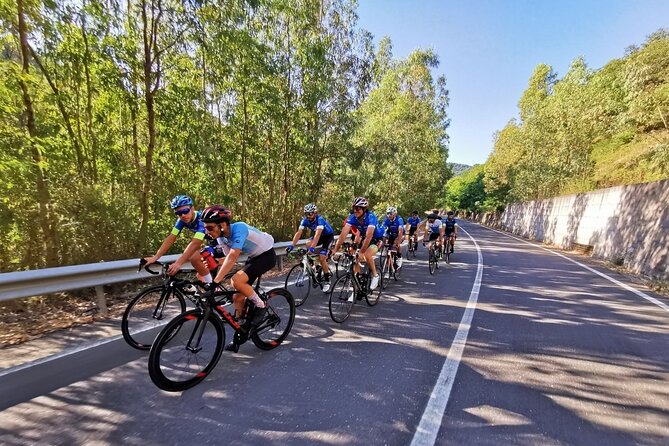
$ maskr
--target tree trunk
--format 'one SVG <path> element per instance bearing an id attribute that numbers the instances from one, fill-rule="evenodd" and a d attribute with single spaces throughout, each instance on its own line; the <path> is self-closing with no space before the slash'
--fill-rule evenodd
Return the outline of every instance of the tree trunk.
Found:
<path id="1" fill-rule="evenodd" d="M 42 232 L 41 236 L 46 254 L 46 266 L 56 266 L 58 262 L 58 252 L 57 248 L 58 234 L 58 227 L 54 222 L 50 197 L 48 176 L 44 168 L 44 161 L 41 150 L 34 142 L 37 135 L 34 110 L 32 101 L 26 80 L 28 78 L 30 65 L 29 61 L 30 55 L 30 49 L 27 37 L 27 26 L 25 20 L 23 6 L 23 0 L 17 0 L 18 12 L 19 37 L 21 50 L 22 66 L 22 76 L 19 80 L 24 107 L 22 120 L 28 131 L 28 143 L 30 147 L 36 180 L 37 198 L 40 213 L 34 217 L 39 223 Z"/>
<path id="2" fill-rule="evenodd" d="M 84 63 L 84 68 L 86 83 L 87 99 L 86 106 L 87 128 L 87 134 L 90 148 L 89 168 L 94 183 L 97 183 L 98 179 L 97 164 L 97 140 L 94 128 L 93 127 L 93 113 L 92 109 L 93 97 L 93 91 L 89 66 L 91 61 L 90 50 L 86 28 L 85 13 L 82 16 L 82 35 L 85 46 Z M 84 6 L 87 4 L 84 0 Z"/>

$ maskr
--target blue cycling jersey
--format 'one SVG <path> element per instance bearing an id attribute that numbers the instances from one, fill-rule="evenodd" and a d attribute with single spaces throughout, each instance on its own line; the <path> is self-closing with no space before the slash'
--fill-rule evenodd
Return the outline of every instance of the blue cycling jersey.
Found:
<path id="1" fill-rule="evenodd" d="M 384 226 L 378 226 L 378 220 L 375 214 L 367 210 L 360 219 L 357 219 L 354 214 L 349 215 L 348 219 L 345 222 L 360 231 L 363 237 L 366 235 L 367 228 L 370 226 L 374 226 L 375 229 L 373 234 L 373 238 L 377 238 L 379 239 L 383 237 L 385 230 Z"/>
<path id="2" fill-rule="evenodd" d="M 274 240 L 272 236 L 253 227 L 244 222 L 237 222 L 230 225 L 230 237 L 221 236 L 217 240 L 218 245 L 221 246 L 225 254 L 228 255 L 231 249 L 240 249 L 241 253 L 246 255 L 250 258 L 255 257 L 273 248 Z"/>
<path id="3" fill-rule="evenodd" d="M 402 218 L 398 214 L 392 222 L 387 216 L 382 224 L 387 229 L 387 235 L 395 237 L 398 235 L 400 227 L 404 227 L 404 222 Z"/>
<path id="4" fill-rule="evenodd" d="M 421 222 L 421 221 L 420 217 L 416 216 L 417 217 L 409 217 L 407 220 L 407 224 L 409 224 L 411 228 L 416 228 Z"/>
<path id="5" fill-rule="evenodd" d="M 309 221 L 307 217 L 304 217 L 301 222 L 299 228 L 301 230 L 308 227 L 314 234 L 318 229 L 322 229 L 321 236 L 329 235 L 333 235 L 334 233 L 333 229 L 324 217 L 318 215 L 313 222 Z"/>
<path id="6" fill-rule="evenodd" d="M 201 212 L 197 211 L 194 218 L 190 223 L 186 223 L 182 221 L 182 219 L 178 218 L 171 232 L 172 235 L 178 236 L 185 227 L 195 234 L 193 237 L 194 239 L 203 240 L 205 237 L 206 232 L 205 229 L 204 224 L 201 220 Z"/>
<path id="7" fill-rule="evenodd" d="M 455 231 L 455 227 L 458 226 L 456 219 L 450 220 L 447 219 L 443 221 L 443 225 L 445 228 L 445 235 L 449 235 Z"/>

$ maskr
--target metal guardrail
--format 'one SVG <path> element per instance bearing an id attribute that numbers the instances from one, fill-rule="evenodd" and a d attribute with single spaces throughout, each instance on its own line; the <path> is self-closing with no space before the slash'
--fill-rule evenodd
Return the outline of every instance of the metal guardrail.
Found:
<path id="1" fill-rule="evenodd" d="M 98 297 L 99 312 L 106 313 L 106 306 L 104 299 L 103 285 L 144 279 L 152 276 L 145 271 L 137 272 L 139 259 L 123 260 L 43 269 L 0 274 L 0 302 L 15 299 L 92 287 L 95 287 Z M 274 244 L 274 249 L 279 257 L 278 266 L 282 264 L 282 256 L 286 254 L 285 249 L 292 242 L 280 242 Z M 175 262 L 180 255 L 161 256 L 161 262 Z M 305 245 L 307 240 L 299 240 L 298 245 Z M 247 256 L 240 256 L 239 262 L 245 261 Z M 186 264 L 183 269 L 191 269 L 190 264 Z"/>

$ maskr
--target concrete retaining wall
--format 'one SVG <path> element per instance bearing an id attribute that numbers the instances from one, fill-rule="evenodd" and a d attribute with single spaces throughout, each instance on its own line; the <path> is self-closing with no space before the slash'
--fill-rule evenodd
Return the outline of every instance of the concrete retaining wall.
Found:
<path id="1" fill-rule="evenodd" d="M 611 260 L 641 274 L 654 278 L 669 279 L 669 270 L 667 266 L 669 259 L 669 179 L 656 182 L 622 186 L 574 195 L 557 197 L 546 200 L 509 204 L 499 220 L 490 223 L 504 230 L 529 238 L 556 245 L 566 249 L 574 248 L 575 244 L 591 246 L 593 256 Z"/>

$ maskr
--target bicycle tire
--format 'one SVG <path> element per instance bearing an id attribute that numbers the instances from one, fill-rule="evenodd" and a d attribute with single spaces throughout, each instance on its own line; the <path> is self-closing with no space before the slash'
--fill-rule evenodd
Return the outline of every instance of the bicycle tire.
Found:
<path id="1" fill-rule="evenodd" d="M 430 249 L 429 252 L 429 261 L 428 259 L 429 267 L 429 271 L 430 275 L 434 275 L 437 265 L 437 260 L 434 251 L 434 249 Z"/>
<path id="2" fill-rule="evenodd" d="M 371 281 L 371 277 L 369 276 L 368 281 L 366 288 L 367 292 L 365 295 L 365 300 L 368 306 L 373 306 L 377 304 L 383 289 L 384 288 L 380 282 L 376 289 L 372 290 L 369 289 L 369 285 Z"/>
<path id="3" fill-rule="evenodd" d="M 341 277 L 348 273 L 352 260 L 350 257 L 343 255 L 335 264 L 335 274 L 337 278 Z"/>
<path id="4" fill-rule="evenodd" d="M 298 307 L 302 305 L 307 299 L 310 293 L 312 286 L 312 276 L 304 269 L 304 265 L 300 263 L 292 267 L 286 278 L 285 284 L 285 288 L 293 297 L 295 306 Z"/>
<path id="5" fill-rule="evenodd" d="M 157 285 L 143 290 L 132 299 L 124 311 L 121 322 L 121 329 L 123 337 L 127 344 L 138 350 L 149 350 L 155 337 L 155 329 L 186 311 L 186 302 L 180 291 L 174 288 L 168 290 L 162 285 Z M 165 311 L 169 307 L 169 311 Z"/>
<path id="6" fill-rule="evenodd" d="M 190 337 L 194 337 L 198 330 L 204 318 L 204 311 L 200 309 L 195 309 L 178 316 L 168 323 L 156 338 L 149 353 L 148 368 L 150 377 L 153 383 L 162 390 L 173 392 L 183 391 L 196 385 L 206 378 L 219 361 L 225 342 L 225 330 L 221 321 L 217 316 L 211 313 L 205 323 L 205 327 L 198 345 L 198 350 L 194 351 L 187 348 Z"/>
<path id="7" fill-rule="evenodd" d="M 380 274 L 379 281 L 379 287 L 384 289 L 387 287 L 389 280 L 386 280 L 386 275 L 388 275 L 388 279 L 390 278 L 391 270 L 391 266 L 390 262 L 392 261 L 390 256 L 384 247 L 382 254 L 379 258 L 379 268 L 376 272 Z"/>
<path id="8" fill-rule="evenodd" d="M 403 266 L 400 267 L 395 269 L 394 272 L 393 276 L 395 280 L 395 281 L 399 281 L 400 279 L 403 267 Z"/>
<path id="9" fill-rule="evenodd" d="M 356 291 L 353 282 L 353 278 L 350 273 L 340 276 L 335 282 L 330 293 L 328 305 L 330 317 L 334 322 L 343 323 L 350 315 L 356 299 Z"/>
<path id="10" fill-rule="evenodd" d="M 291 331 L 295 318 L 295 310 L 296 306 L 293 297 L 289 291 L 283 288 L 275 288 L 266 293 L 267 299 L 266 304 L 268 309 L 264 320 L 255 328 L 251 330 L 250 337 L 254 344 L 261 350 L 270 350 L 275 348 L 281 344 Z"/>

